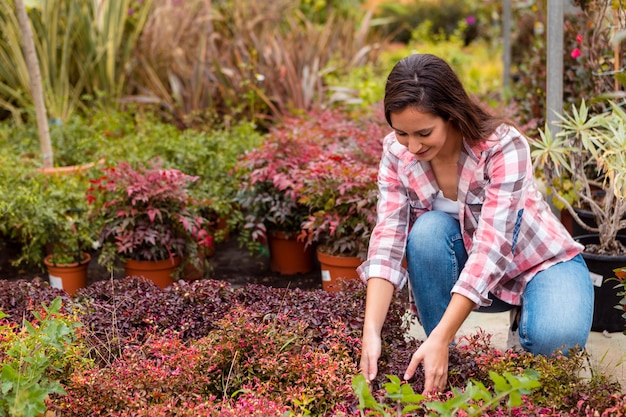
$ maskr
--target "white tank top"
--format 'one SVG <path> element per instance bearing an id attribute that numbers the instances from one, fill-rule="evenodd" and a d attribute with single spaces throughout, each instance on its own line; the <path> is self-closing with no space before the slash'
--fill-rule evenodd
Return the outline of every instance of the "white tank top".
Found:
<path id="1" fill-rule="evenodd" d="M 433 209 L 439 211 L 445 212 L 457 220 L 459 220 L 459 216 L 458 213 L 459 209 L 459 205 L 458 201 L 451 200 L 447 198 L 443 195 L 441 189 L 437 194 L 433 203 Z"/>

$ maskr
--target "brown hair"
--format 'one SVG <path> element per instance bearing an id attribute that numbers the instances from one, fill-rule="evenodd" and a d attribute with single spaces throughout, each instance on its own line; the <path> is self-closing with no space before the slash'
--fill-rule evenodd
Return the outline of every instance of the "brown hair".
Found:
<path id="1" fill-rule="evenodd" d="M 384 109 L 385 118 L 391 127 L 390 113 L 402 111 L 407 108 L 411 107 L 423 112 L 429 112 L 452 123 L 469 143 L 473 144 L 486 140 L 504 120 L 494 116 L 489 113 L 468 95 L 457 75 L 447 63 L 439 57 L 429 54 L 415 54 L 407 57 L 398 62 L 389 74 L 385 88 Z"/>

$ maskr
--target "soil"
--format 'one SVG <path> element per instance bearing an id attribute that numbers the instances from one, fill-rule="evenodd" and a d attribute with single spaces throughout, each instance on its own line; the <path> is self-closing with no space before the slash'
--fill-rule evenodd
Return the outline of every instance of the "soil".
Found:
<path id="1" fill-rule="evenodd" d="M 321 289 L 321 272 L 318 263 L 310 273 L 293 275 L 284 275 L 271 271 L 269 267 L 269 258 L 262 256 L 253 256 L 244 248 L 239 248 L 236 236 L 231 236 L 227 241 L 217 244 L 215 254 L 209 258 L 210 267 L 205 273 L 205 278 L 226 281 L 236 288 L 250 284 L 260 284 L 280 288 L 297 288 L 309 290 Z M 19 253 L 19 246 L 10 242 L 0 241 L 0 279 L 9 280 L 32 280 L 38 277 L 46 281 L 48 280 L 46 271 L 35 268 L 22 268 L 12 266 L 11 260 L 16 259 Z M 88 269 L 88 285 L 96 281 L 108 279 L 111 277 L 108 271 L 97 263 L 97 253 L 93 253 Z M 123 271 L 114 272 L 114 279 L 123 277 Z"/>

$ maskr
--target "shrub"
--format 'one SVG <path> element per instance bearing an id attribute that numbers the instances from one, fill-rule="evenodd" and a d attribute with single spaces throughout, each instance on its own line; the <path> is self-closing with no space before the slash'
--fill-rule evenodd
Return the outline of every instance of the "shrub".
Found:
<path id="1" fill-rule="evenodd" d="M 0 310 L 0 373 L 2 382 L 0 389 L 0 415 L 35 417 L 41 415 L 46 409 L 45 403 L 51 394 L 66 394 L 62 384 L 71 375 L 88 363 L 80 357 L 84 354 L 84 347 L 78 340 L 78 330 L 81 325 L 76 318 L 64 317 L 61 313 L 63 300 L 59 297 L 39 311 L 33 311 L 34 321 L 24 321 L 20 329 L 14 325 L 1 323 L 6 316 Z"/>
<path id="2" fill-rule="evenodd" d="M 51 287 L 48 283 L 40 279 L 35 279 L 31 280 L 20 280 L 14 281 L 0 280 L 0 310 L 6 314 L 6 319 L 15 324 L 20 324 L 22 320 L 31 321 L 35 319 L 33 312 L 37 310 L 41 304 L 50 305 L 54 299 L 61 297 L 62 301 L 61 311 L 65 312 L 71 298 L 65 291 Z"/>
<path id="3" fill-rule="evenodd" d="M 99 241 L 102 247 L 98 262 L 108 267 L 116 266 L 116 261 L 123 261 L 127 259 L 151 261 L 173 259 L 177 257 L 186 261 L 197 260 L 200 248 L 212 247 L 212 239 L 205 227 L 206 219 L 200 216 L 197 204 L 190 198 L 188 186 L 199 178 L 188 175 L 177 169 L 163 169 L 160 160 L 152 160 L 145 164 L 139 163 L 134 165 L 124 162 L 106 168 L 102 176 L 91 181 L 92 186 L 87 190 L 87 198 L 92 207 L 92 220 L 100 226 Z"/>

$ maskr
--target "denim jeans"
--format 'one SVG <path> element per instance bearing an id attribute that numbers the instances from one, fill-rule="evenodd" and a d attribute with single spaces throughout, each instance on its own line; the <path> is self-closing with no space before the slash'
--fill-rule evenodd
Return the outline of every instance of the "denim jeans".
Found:
<path id="1" fill-rule="evenodd" d="M 592 323 L 594 293 L 589 272 L 582 256 L 578 255 L 571 260 L 557 264 L 535 275 L 527 285 L 522 297 L 521 315 L 518 328 L 520 343 L 523 349 L 534 354 L 550 354 L 559 348 L 564 353 L 575 347 L 584 348 Z M 421 324 L 428 336 L 440 320 L 451 299 L 451 290 L 466 262 L 468 256 L 464 247 L 459 222 L 444 212 L 430 211 L 418 217 L 409 234 L 407 244 L 407 263 L 411 287 Z M 490 295 L 494 303 L 489 307 L 482 307 L 478 311 L 505 311 L 514 307 Z"/>

